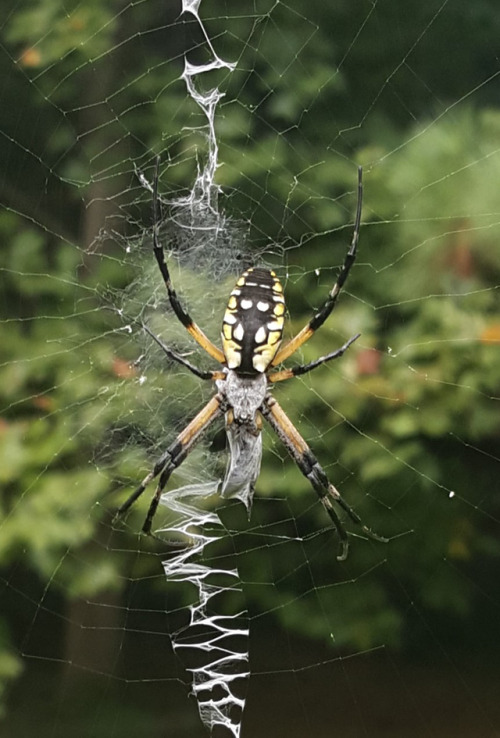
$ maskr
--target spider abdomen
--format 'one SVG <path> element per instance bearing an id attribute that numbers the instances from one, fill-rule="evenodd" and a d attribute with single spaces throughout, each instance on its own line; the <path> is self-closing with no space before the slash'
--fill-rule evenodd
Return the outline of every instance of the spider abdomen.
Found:
<path id="1" fill-rule="evenodd" d="M 228 368 L 242 374 L 255 375 L 266 371 L 276 354 L 282 338 L 284 320 L 285 306 L 282 287 L 274 271 L 263 268 L 249 268 L 238 280 L 230 296 L 224 317 L 222 329 L 222 345 Z"/>

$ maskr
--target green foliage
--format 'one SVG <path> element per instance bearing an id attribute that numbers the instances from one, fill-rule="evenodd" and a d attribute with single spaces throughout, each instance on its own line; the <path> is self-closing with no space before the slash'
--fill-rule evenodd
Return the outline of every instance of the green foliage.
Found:
<path id="1" fill-rule="evenodd" d="M 500 176 L 498 160 L 487 156 L 500 132 L 500 116 L 489 111 L 477 114 L 467 111 L 459 117 L 434 123 L 430 131 L 424 125 L 406 134 L 404 148 L 394 142 L 386 153 L 382 147 L 367 148 L 359 155 L 366 168 L 364 221 L 353 291 L 364 300 L 362 306 L 344 296 L 330 323 L 303 348 L 304 361 L 325 353 L 359 330 L 363 335 L 338 365 L 327 365 L 283 393 L 285 405 L 324 463 L 338 459 L 328 471 L 347 497 L 373 529 L 392 538 L 385 555 L 390 556 L 391 570 L 405 590 L 416 594 L 427 611 L 465 617 L 473 612 L 475 593 L 465 580 L 452 576 L 447 565 L 430 575 L 437 559 L 463 569 L 494 566 L 500 554 L 500 546 L 488 522 L 488 514 L 495 516 L 495 499 L 484 491 L 496 489 L 496 468 L 486 460 L 499 443 L 500 419 L 495 400 L 500 382 L 498 301 L 497 288 L 500 276 L 499 229 L 495 222 L 494 183 Z M 385 583 L 372 581 L 366 588 L 371 617 L 348 633 L 337 623 L 336 636 L 361 647 L 402 641 L 404 613 L 386 598 L 389 592 Z M 273 493 L 305 494 L 302 478 L 290 476 L 283 485 L 273 477 Z M 370 563 L 359 542 L 353 541 L 350 562 L 360 572 Z M 303 603 L 295 605 L 295 622 L 315 622 L 310 610 Z M 336 593 L 334 588 L 322 597 L 327 613 L 337 612 Z M 349 610 L 349 593 L 342 589 L 342 612 Z M 316 287 L 310 300 L 313 306 L 319 304 L 321 291 Z M 375 178 L 370 175 L 374 154 L 378 159 Z M 293 311 L 294 293 L 290 283 L 288 298 Z M 467 213 L 467 220 L 457 221 L 457 213 Z M 433 172 L 448 172 L 445 181 Z M 313 271 L 314 256 L 305 263 Z M 289 618 L 289 610 L 277 610 Z M 462 450 L 457 458 L 457 442 Z"/>
<path id="2" fill-rule="evenodd" d="M 0 621 L 0 719 L 4 717 L 5 712 L 4 701 L 6 685 L 20 675 L 21 671 L 21 664 L 16 654 L 10 645 L 10 640 L 4 632 L 4 623 Z"/>
<path id="3" fill-rule="evenodd" d="M 77 273 L 80 257 L 77 249 L 62 248 L 54 255 L 54 241 L 10 214 L 0 216 L 3 245 L 0 267 L 3 277 L 3 312 L 0 331 L 4 360 L 0 369 L 0 394 L 2 417 L 0 424 L 0 478 L 2 489 L 0 516 L 0 565 L 5 572 L 21 560 L 25 568 L 69 597 L 90 596 L 105 589 L 116 587 L 120 558 L 102 557 L 102 551 L 87 549 L 95 539 L 100 519 L 106 508 L 101 506 L 113 483 L 94 463 L 96 449 L 116 416 L 116 403 L 111 400 L 103 405 L 102 398 L 116 391 L 121 382 L 114 371 L 115 350 L 108 340 L 98 339 L 110 322 L 84 286 L 78 283 Z M 18 674 L 19 664 L 13 652 L 6 648 L 0 652 L 0 682 Z M 86 549 L 85 566 L 81 565 L 77 553 Z"/>
<path id="4" fill-rule="evenodd" d="M 500 381 L 498 295 L 500 268 L 498 204 L 500 117 L 490 85 L 480 88 L 479 109 L 452 106 L 463 90 L 473 91 L 474 69 L 486 80 L 485 37 L 494 46 L 498 36 L 498 8 L 491 2 L 442 4 L 376 3 L 368 14 L 366 4 L 314 0 L 291 14 L 289 5 L 253 2 L 210 19 L 210 29 L 228 58 L 239 60 L 216 121 L 221 165 L 217 173 L 227 209 L 250 220 L 252 244 L 301 245 L 287 252 L 286 288 L 293 329 L 298 329 L 323 300 L 347 248 L 355 205 L 356 163 L 364 165 L 364 203 L 359 258 L 334 316 L 303 350 L 299 359 L 313 360 L 360 330 L 362 336 L 343 358 L 275 391 L 339 489 L 372 528 L 392 538 L 387 547 L 352 537 L 351 555 L 343 568 L 335 562 L 336 545 L 330 532 L 308 541 L 307 557 L 319 581 L 337 576 L 343 586 L 313 587 L 311 597 L 297 597 L 312 585 L 297 559 L 259 544 L 243 578 L 249 582 L 297 571 L 297 580 L 252 594 L 258 609 L 271 611 L 288 626 L 338 647 L 369 648 L 382 642 L 398 647 L 405 644 L 406 592 L 428 616 L 467 618 L 475 608 L 474 571 L 497 566 L 500 549 L 487 518 L 499 519 L 490 492 L 498 487 L 494 463 L 500 430 L 497 399 Z M 0 60 L 5 92 L 1 113 L 4 209 L 0 216 L 2 295 L 0 394 L 3 410 L 0 426 L 0 565 L 6 569 L 19 559 L 44 582 L 48 579 L 67 597 L 89 596 L 118 585 L 122 558 L 94 545 L 108 526 L 108 496 L 118 488 L 124 496 L 146 464 L 145 453 L 131 438 L 161 444 L 165 427 L 176 430 L 205 397 L 195 380 L 161 363 L 142 387 L 128 362 L 138 356 L 137 347 L 112 330 L 119 325 L 95 292 L 122 288 L 131 274 L 114 242 L 95 241 L 101 249 L 92 268 L 79 221 L 90 222 L 88 202 L 105 202 L 143 223 L 143 211 L 128 213 L 122 194 L 137 186 L 132 164 L 151 160 L 153 151 L 169 152 L 164 179 L 171 191 L 189 188 L 196 172 L 197 152 L 203 152 L 202 116 L 186 98 L 181 72 L 182 40 L 153 39 L 148 34 L 173 22 L 151 16 L 151 3 L 104 5 L 96 0 L 66 4 L 36 0 L 11 15 L 2 30 L 2 41 L 11 55 Z M 276 444 L 269 443 L 256 495 L 280 497 L 305 505 L 300 526 L 309 533 L 327 526 L 308 484 Z M 4 630 L 0 655 L 0 682 L 13 677 L 18 669 Z M 204 275 L 186 273 L 183 284 L 203 296 Z M 451 577 L 452 568 L 472 575 Z M 168 382 L 169 403 L 161 402 Z"/>
<path id="5" fill-rule="evenodd" d="M 25 45 L 24 55 L 32 54 L 28 62 L 30 66 L 39 65 L 47 66 L 63 58 L 67 55 L 77 53 L 81 54 L 86 58 L 92 58 L 109 49 L 110 39 L 116 17 L 98 1 L 82 3 L 74 2 L 62 6 L 57 0 L 46 0 L 42 3 L 26 3 L 23 10 L 13 15 L 6 34 L 6 39 L 9 43 Z M 76 65 L 73 58 L 70 66 Z M 41 44 L 40 38 L 45 39 Z"/>

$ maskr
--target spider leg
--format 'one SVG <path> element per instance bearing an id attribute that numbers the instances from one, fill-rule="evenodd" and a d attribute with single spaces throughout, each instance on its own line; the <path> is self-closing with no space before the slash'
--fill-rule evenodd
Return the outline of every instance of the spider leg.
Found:
<path id="1" fill-rule="evenodd" d="M 158 193 L 159 167 L 159 156 L 156 162 L 156 167 L 153 188 L 153 249 L 168 295 L 171 306 L 176 316 L 190 334 L 209 355 L 220 363 L 225 363 L 225 358 L 221 349 L 214 345 L 183 308 L 172 285 L 169 270 L 165 260 L 164 251 L 162 246 L 159 241 L 159 228 L 161 220 L 161 204 Z"/>
<path id="2" fill-rule="evenodd" d="M 141 531 L 148 534 L 151 532 L 152 521 L 158 506 L 162 492 L 171 474 L 185 459 L 192 448 L 209 425 L 223 412 L 222 399 L 219 395 L 215 395 L 177 437 L 157 461 L 138 487 L 118 509 L 115 519 L 124 514 L 142 494 L 153 479 L 160 474 L 160 478 Z"/>
<path id="3" fill-rule="evenodd" d="M 358 333 L 349 339 L 343 346 L 338 349 L 307 364 L 299 365 L 280 371 L 275 372 L 268 375 L 268 380 L 273 383 L 285 380 L 304 374 L 331 360 L 341 357 L 353 342 L 361 335 Z"/>
<path id="4" fill-rule="evenodd" d="M 312 485 L 331 520 L 340 538 L 340 551 L 337 557 L 339 561 L 346 560 L 348 553 L 348 543 L 347 534 L 334 508 L 333 503 L 337 503 L 355 524 L 361 527 L 364 533 L 371 538 L 380 542 L 387 542 L 386 538 L 379 536 L 364 525 L 355 511 L 348 505 L 334 486 L 328 479 L 323 469 L 306 443 L 280 406 L 272 396 L 268 395 L 265 400 L 260 410 L 284 445 L 299 468 Z"/>
<path id="5" fill-rule="evenodd" d="M 335 307 L 338 296 L 349 274 L 351 268 L 356 258 L 357 246 L 359 238 L 359 234 L 361 218 L 362 200 L 362 168 L 358 167 L 358 193 L 356 214 L 353 234 L 351 244 L 337 278 L 337 280 L 323 305 L 304 328 L 294 337 L 287 342 L 277 353 L 271 364 L 275 366 L 283 361 L 291 355 L 304 343 L 311 338 L 314 333 L 326 320 L 332 312 Z"/>
<path id="6" fill-rule="evenodd" d="M 206 380 L 210 380 L 225 379 L 225 374 L 221 371 L 205 371 L 201 370 L 168 347 L 145 323 L 142 323 L 142 327 L 160 347 L 169 358 L 185 367 L 195 375 L 200 378 Z"/>

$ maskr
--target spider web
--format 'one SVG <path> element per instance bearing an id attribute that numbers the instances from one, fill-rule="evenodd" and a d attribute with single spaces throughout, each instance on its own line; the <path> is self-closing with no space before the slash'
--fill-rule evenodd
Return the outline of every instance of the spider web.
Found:
<path id="1" fill-rule="evenodd" d="M 2 267 L 0 472 L 2 487 L 0 522 L 0 687 L 6 736 L 112 735 L 211 735 L 498 736 L 498 545 L 500 254 L 498 246 L 500 151 L 498 16 L 494 2 L 373 3 L 162 1 L 101 4 L 20 0 L 6 9 L 1 26 Z M 163 498 L 153 540 L 138 536 L 153 489 L 147 491 L 123 522 L 113 522 L 114 510 L 133 491 L 156 459 L 212 394 L 214 389 L 169 360 L 142 327 L 144 323 L 180 354 L 206 370 L 214 364 L 189 337 L 171 311 L 152 253 L 152 187 L 158 155 L 162 219 L 160 233 L 176 289 L 188 311 L 216 344 L 229 291 L 243 268 L 252 263 L 275 267 L 286 290 L 290 335 L 304 325 L 331 288 L 350 242 L 355 211 L 357 165 L 364 170 L 363 218 L 358 258 L 335 311 L 324 327 L 288 363 L 311 361 L 362 333 L 343 358 L 275 388 L 276 397 L 312 448 L 329 477 L 368 526 L 391 539 L 387 545 L 367 540 L 346 520 L 351 551 L 345 563 L 335 561 L 338 543 L 318 499 L 276 438 L 265 432 L 263 463 L 250 516 L 240 501 L 222 501 L 217 493 L 228 459 L 221 425 L 214 428 L 175 473 Z"/>

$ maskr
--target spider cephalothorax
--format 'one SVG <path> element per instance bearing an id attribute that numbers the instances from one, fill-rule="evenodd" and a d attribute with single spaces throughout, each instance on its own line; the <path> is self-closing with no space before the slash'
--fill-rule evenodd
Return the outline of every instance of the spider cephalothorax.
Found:
<path id="1" fill-rule="evenodd" d="M 144 491 L 149 483 L 159 475 L 159 481 L 143 526 L 143 532 L 150 533 L 153 519 L 163 491 L 171 474 L 184 460 L 192 447 L 214 420 L 224 414 L 231 458 L 221 488 L 222 497 L 239 497 L 250 510 L 255 482 L 259 474 L 262 451 L 262 417 L 268 422 L 313 487 L 336 529 L 341 542 L 340 560 L 346 559 L 348 549 L 347 535 L 335 509 L 335 503 L 370 537 L 380 541 L 386 541 L 367 528 L 330 481 L 309 447 L 270 392 L 272 384 L 300 375 L 341 356 L 360 334 L 354 336 L 338 349 L 309 363 L 278 370 L 273 369 L 290 356 L 313 335 L 333 311 L 340 291 L 355 260 L 361 215 L 362 181 L 360 168 L 358 179 L 358 201 L 353 238 L 337 280 L 320 309 L 300 332 L 282 346 L 285 306 L 282 286 L 274 271 L 261 267 L 248 268 L 240 277 L 230 295 L 222 324 L 222 350 L 213 344 L 183 308 L 172 285 L 162 246 L 159 241 L 158 233 L 161 217 L 158 193 L 158 172 L 155 179 L 153 241 L 154 253 L 165 284 L 172 309 L 185 328 L 207 353 L 222 365 L 218 371 L 202 371 L 169 348 L 144 324 L 145 329 L 170 358 L 184 366 L 197 376 L 215 381 L 217 393 L 184 429 L 156 462 L 153 468 L 135 491 L 118 510 L 118 514 L 125 512 Z"/>

